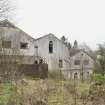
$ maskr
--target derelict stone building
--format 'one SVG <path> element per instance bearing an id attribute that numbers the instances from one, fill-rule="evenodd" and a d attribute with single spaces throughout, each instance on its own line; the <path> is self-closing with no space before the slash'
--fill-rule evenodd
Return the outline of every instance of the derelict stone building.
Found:
<path id="1" fill-rule="evenodd" d="M 21 64 L 32 64 L 47 63 L 48 65 L 48 70 L 60 70 L 64 73 L 65 77 L 69 79 L 74 78 L 76 73 L 77 73 L 78 77 L 77 75 L 78 80 L 81 74 L 80 73 L 81 68 L 78 69 L 74 67 L 73 62 L 75 62 L 74 59 L 76 56 L 78 59 L 78 55 L 74 56 L 74 57 L 70 55 L 70 51 L 66 45 L 59 39 L 54 35 L 53 34 L 49 34 L 44 36 L 37 39 L 35 39 L 30 36 L 26 33 L 17 27 L 12 24 L 12 23 L 7 20 L 3 20 L 5 21 L 0 22 L 0 53 L 1 57 L 4 56 L 8 56 L 9 54 L 9 58 L 7 58 L 7 62 L 10 57 L 14 63 L 14 61 Z M 89 66 L 92 62 L 92 66 L 89 69 L 89 74 L 93 72 L 91 72 L 90 71 L 94 70 L 93 69 L 93 62 L 94 62 L 90 56 L 87 56 L 87 57 L 89 61 Z M 78 68 L 80 65 L 79 63 Z M 73 72 L 76 71 L 78 72 Z"/>

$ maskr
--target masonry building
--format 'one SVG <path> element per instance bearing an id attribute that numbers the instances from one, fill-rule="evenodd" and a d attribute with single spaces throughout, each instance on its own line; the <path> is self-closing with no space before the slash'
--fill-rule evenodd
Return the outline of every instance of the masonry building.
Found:
<path id="1" fill-rule="evenodd" d="M 48 69 L 51 70 L 56 70 L 54 71 L 61 70 L 64 74 L 65 78 L 72 79 L 75 77 L 79 79 L 80 79 L 81 66 L 82 58 L 86 58 L 82 69 L 86 69 L 85 77 L 91 73 L 92 73 L 93 67 L 93 60 L 90 56 L 83 52 L 79 52 L 71 56 L 70 51 L 66 45 L 59 39 L 54 35 L 50 33 L 50 34 L 44 36 L 37 39 L 32 38 L 32 37 L 17 27 L 7 20 L 3 20 L 5 21 L 0 22 L 0 53 L 1 57 L 3 55 L 11 57 L 12 58 L 14 62 L 14 58 L 15 54 L 20 59 L 15 59 L 16 62 L 23 64 L 30 64 L 47 63 L 48 65 Z M 84 57 L 80 58 L 81 54 L 83 54 Z M 88 64 L 89 62 L 89 66 Z"/>

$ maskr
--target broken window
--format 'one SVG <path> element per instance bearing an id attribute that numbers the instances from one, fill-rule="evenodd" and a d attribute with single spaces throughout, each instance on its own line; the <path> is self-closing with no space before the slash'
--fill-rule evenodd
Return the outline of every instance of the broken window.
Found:
<path id="1" fill-rule="evenodd" d="M 74 79 L 78 79 L 78 73 L 76 73 L 78 72 L 74 73 Z"/>
<path id="2" fill-rule="evenodd" d="M 20 44 L 20 48 L 23 49 L 27 49 L 28 47 L 28 43 L 21 42 Z"/>
<path id="3" fill-rule="evenodd" d="M 53 42 L 51 40 L 49 43 L 49 53 L 53 53 Z"/>
<path id="4" fill-rule="evenodd" d="M 89 64 L 89 60 L 84 60 L 84 63 L 83 61 L 84 65 L 88 65 Z"/>
<path id="5" fill-rule="evenodd" d="M 2 48 L 11 48 L 11 41 L 2 41 Z"/>
<path id="6" fill-rule="evenodd" d="M 59 60 L 59 68 L 62 68 L 63 66 L 63 61 L 61 60 Z"/>
<path id="7" fill-rule="evenodd" d="M 80 65 L 80 60 L 75 60 L 74 63 L 76 65 Z"/>
<path id="8" fill-rule="evenodd" d="M 40 64 L 44 63 L 43 62 L 43 59 L 40 59 Z"/>

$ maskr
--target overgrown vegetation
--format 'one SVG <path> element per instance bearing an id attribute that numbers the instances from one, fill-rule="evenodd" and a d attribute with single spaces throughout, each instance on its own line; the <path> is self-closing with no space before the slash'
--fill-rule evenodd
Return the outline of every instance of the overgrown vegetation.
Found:
<path id="1" fill-rule="evenodd" d="M 18 102 L 20 101 L 20 97 L 17 91 L 17 90 L 16 86 L 10 83 L 11 82 L 5 83 L 7 82 L 3 83 L 0 83 L 0 105 L 10 105 L 15 104 L 13 105 L 18 104 L 20 104 Z"/>
<path id="2" fill-rule="evenodd" d="M 69 81 L 62 79 L 60 80 L 54 77 L 55 78 L 52 78 L 53 76 L 48 79 L 43 80 L 39 79 L 38 80 L 34 80 L 31 78 L 24 77 L 24 78 L 17 81 L 13 81 L 0 83 L 0 105 L 105 105 L 105 78 L 103 75 L 99 74 L 94 74 L 91 76 L 91 80 L 92 82 L 88 84 L 87 82 L 82 83 L 78 81 Z M 53 74 L 52 71 L 51 74 Z"/>
<path id="3" fill-rule="evenodd" d="M 62 73 L 62 70 L 51 70 L 53 71 L 49 71 L 48 74 L 49 79 L 58 80 L 64 80 L 64 77 Z"/>
<path id="4" fill-rule="evenodd" d="M 95 72 L 98 73 L 102 74 L 103 76 L 105 73 L 105 44 L 99 44 L 99 47 L 97 51 L 96 50 L 97 57 L 95 67 Z"/>

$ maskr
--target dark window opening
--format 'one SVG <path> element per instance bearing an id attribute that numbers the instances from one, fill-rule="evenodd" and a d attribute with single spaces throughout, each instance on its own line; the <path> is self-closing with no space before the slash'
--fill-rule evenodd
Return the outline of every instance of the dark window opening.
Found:
<path id="1" fill-rule="evenodd" d="M 40 62 L 38 63 L 42 64 L 43 63 L 43 59 L 40 59 Z"/>
<path id="2" fill-rule="evenodd" d="M 2 48 L 11 48 L 11 41 L 2 41 Z"/>
<path id="3" fill-rule="evenodd" d="M 49 53 L 53 53 L 53 42 L 51 40 L 49 43 Z"/>
<path id="4" fill-rule="evenodd" d="M 34 63 L 37 64 L 38 64 L 38 61 L 36 59 Z"/>
<path id="5" fill-rule="evenodd" d="M 34 46 L 34 48 L 38 49 L 38 46 Z"/>
<path id="6" fill-rule="evenodd" d="M 74 79 L 78 79 L 78 73 L 74 73 Z"/>
<path id="7" fill-rule="evenodd" d="M 20 44 L 20 48 L 23 49 L 27 49 L 28 47 L 28 43 L 25 43 L 21 42 Z"/>
<path id="8" fill-rule="evenodd" d="M 80 65 L 80 60 L 75 60 L 74 64 L 76 65 Z"/>
<path id="9" fill-rule="evenodd" d="M 63 66 L 63 61 L 61 60 L 59 60 L 59 68 L 62 68 Z"/>

